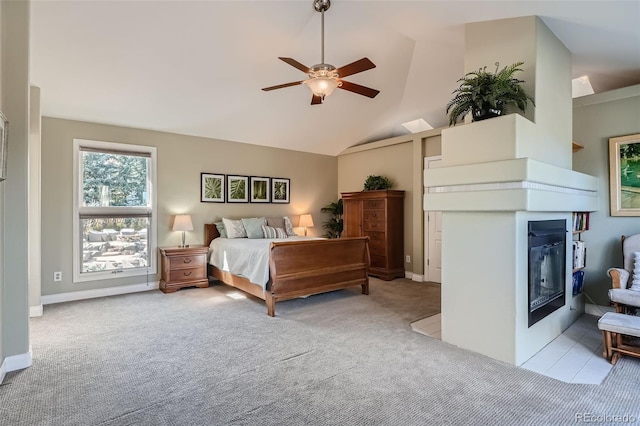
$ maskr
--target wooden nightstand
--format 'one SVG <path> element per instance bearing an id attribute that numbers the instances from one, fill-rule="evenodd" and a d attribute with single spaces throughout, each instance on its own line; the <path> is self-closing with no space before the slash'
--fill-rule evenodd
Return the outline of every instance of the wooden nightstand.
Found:
<path id="1" fill-rule="evenodd" d="M 195 286 L 203 288 L 209 285 L 207 274 L 207 259 L 209 247 L 203 246 L 191 246 L 183 248 L 179 247 L 165 248 L 160 248 L 161 258 L 161 273 L 160 290 L 166 293 L 174 292 L 181 288 Z"/>

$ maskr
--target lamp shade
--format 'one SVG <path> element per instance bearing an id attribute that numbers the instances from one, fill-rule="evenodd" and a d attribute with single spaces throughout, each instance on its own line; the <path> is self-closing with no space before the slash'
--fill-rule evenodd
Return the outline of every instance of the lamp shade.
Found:
<path id="1" fill-rule="evenodd" d="M 193 231 L 193 226 L 191 216 L 187 214 L 181 215 L 176 215 L 174 219 L 172 230 L 175 231 Z"/>
<path id="2" fill-rule="evenodd" d="M 314 94 L 323 98 L 331 94 L 338 85 L 338 81 L 334 78 L 321 76 L 306 80 L 304 83 L 311 89 Z"/>
<path id="3" fill-rule="evenodd" d="M 312 216 L 311 214 L 303 214 L 300 216 L 299 223 L 299 227 L 313 227 L 314 225 L 313 221 Z"/>

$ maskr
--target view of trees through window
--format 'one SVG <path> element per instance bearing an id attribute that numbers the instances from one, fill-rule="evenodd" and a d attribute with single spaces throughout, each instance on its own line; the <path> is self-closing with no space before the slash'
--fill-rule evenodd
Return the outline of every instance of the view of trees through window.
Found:
<path id="1" fill-rule="evenodd" d="M 149 263 L 149 254 L 147 248 L 151 214 L 145 207 L 149 207 L 149 199 L 148 173 L 150 158 L 135 154 L 81 151 L 82 173 L 81 177 L 82 205 L 80 209 L 80 223 L 83 241 L 81 273 L 146 267 Z"/>

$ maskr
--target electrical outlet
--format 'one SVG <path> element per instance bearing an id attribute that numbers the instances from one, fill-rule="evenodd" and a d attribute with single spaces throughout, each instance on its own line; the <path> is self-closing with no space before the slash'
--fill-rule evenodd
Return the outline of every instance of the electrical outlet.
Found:
<path id="1" fill-rule="evenodd" d="M 411 263 L 411 257 L 410 255 L 406 255 L 406 263 Z"/>
<path id="2" fill-rule="evenodd" d="M 58 272 L 54 272 L 54 274 L 53 278 L 54 282 L 57 282 L 62 281 L 62 272 L 60 271 L 56 271 Z"/>

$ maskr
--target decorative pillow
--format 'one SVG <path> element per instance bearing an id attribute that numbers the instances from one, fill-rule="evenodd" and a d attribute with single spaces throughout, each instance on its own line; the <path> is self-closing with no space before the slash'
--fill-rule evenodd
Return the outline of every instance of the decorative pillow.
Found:
<path id="1" fill-rule="evenodd" d="M 635 252 L 633 253 L 634 261 L 634 268 L 632 276 L 632 280 L 630 290 L 639 291 L 640 293 L 640 252 Z"/>
<path id="2" fill-rule="evenodd" d="M 288 236 L 293 236 L 298 235 L 294 232 L 293 227 L 291 221 L 288 216 L 283 217 L 283 218 L 285 225 L 285 230 Z"/>
<path id="3" fill-rule="evenodd" d="M 215 225 L 218 232 L 221 238 L 227 238 L 227 233 L 223 222 L 217 222 L 213 225 Z"/>
<path id="4" fill-rule="evenodd" d="M 265 238 L 271 239 L 282 238 L 286 238 L 288 237 L 285 230 L 282 228 L 276 228 L 264 225 L 262 228 L 264 235 Z"/>
<path id="5" fill-rule="evenodd" d="M 234 220 L 223 218 L 222 220 L 227 234 L 227 238 L 231 239 L 236 238 L 246 238 L 247 236 L 246 231 L 243 225 L 242 220 Z"/>
<path id="6" fill-rule="evenodd" d="M 266 218 L 267 222 L 267 226 L 276 228 L 280 228 L 285 229 L 285 222 L 283 217 L 268 217 Z"/>
<path id="7" fill-rule="evenodd" d="M 243 225 L 246 232 L 246 236 L 251 239 L 264 238 L 264 234 L 262 228 L 263 225 L 266 225 L 266 220 L 263 216 L 259 218 L 245 218 L 241 219 Z"/>

